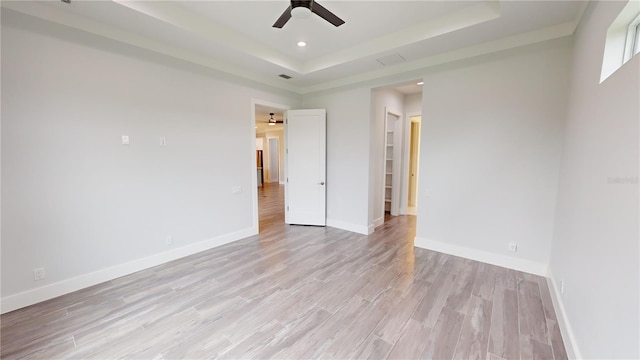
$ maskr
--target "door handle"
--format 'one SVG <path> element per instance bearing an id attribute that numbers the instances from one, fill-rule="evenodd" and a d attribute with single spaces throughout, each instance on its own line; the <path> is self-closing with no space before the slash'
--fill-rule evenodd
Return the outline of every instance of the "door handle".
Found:
<path id="1" fill-rule="evenodd" d="M 321 185 L 324 185 L 326 183 L 324 182 L 321 182 L 317 184 Z"/>

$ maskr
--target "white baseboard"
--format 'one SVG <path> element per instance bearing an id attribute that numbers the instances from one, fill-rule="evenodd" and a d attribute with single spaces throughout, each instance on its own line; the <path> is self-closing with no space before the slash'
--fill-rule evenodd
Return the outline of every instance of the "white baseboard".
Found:
<path id="1" fill-rule="evenodd" d="M 370 235 L 368 226 L 360 225 L 353 224 L 337 220 L 330 219 L 326 219 L 326 225 L 332 227 L 337 228 L 348 231 L 359 233 L 365 235 Z"/>
<path id="2" fill-rule="evenodd" d="M 419 237 L 415 237 L 414 242 L 414 246 L 478 261 L 533 274 L 546 277 L 548 274 L 548 265 L 532 261 L 494 253 L 462 246 L 450 244 Z"/>
<path id="3" fill-rule="evenodd" d="M 367 231 L 366 235 L 368 235 L 372 234 L 375 230 L 375 225 L 373 224 L 371 224 L 367 227 Z"/>
<path id="4" fill-rule="evenodd" d="M 252 227 L 243 230 L 174 249 L 103 269 L 40 287 L 4 297 L 0 301 L 0 313 L 4 313 L 18 309 L 66 294 L 91 286 L 165 263 L 213 248 L 257 234 L 258 228 Z"/>
<path id="5" fill-rule="evenodd" d="M 377 227 L 384 224 L 384 217 L 380 217 L 376 219 L 375 219 L 373 223 L 369 225 L 367 231 L 368 229 L 367 235 L 373 233 Z"/>
<path id="6" fill-rule="evenodd" d="M 568 359 L 581 359 L 583 358 L 576 342 L 574 333 L 571 326 L 565 310 L 560 291 L 555 281 L 555 279 L 551 271 L 550 271 L 547 278 L 547 283 L 550 290 L 553 305 L 558 323 L 567 353 Z"/>

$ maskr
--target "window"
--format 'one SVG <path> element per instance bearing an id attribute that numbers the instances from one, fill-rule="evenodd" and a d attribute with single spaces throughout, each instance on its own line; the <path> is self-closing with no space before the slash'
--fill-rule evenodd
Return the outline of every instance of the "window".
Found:
<path id="1" fill-rule="evenodd" d="M 640 52 L 640 13 L 631 22 L 628 26 L 626 39 L 625 44 L 625 51 L 623 63 L 627 61 L 632 57 Z"/>
<path id="2" fill-rule="evenodd" d="M 606 80 L 609 76 L 615 72 L 634 56 L 640 52 L 640 1 L 636 0 L 629 0 L 618 15 L 613 21 L 607 30 L 604 50 L 600 83 Z"/>

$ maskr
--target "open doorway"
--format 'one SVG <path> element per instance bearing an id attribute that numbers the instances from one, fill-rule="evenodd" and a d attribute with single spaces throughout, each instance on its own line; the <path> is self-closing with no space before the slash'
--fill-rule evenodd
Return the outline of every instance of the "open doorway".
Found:
<path id="1" fill-rule="evenodd" d="M 412 124 L 422 115 L 422 79 L 410 81 L 372 89 L 372 106 L 373 110 L 371 132 L 371 180 L 372 190 L 370 194 L 370 226 L 374 229 L 384 223 L 387 217 L 399 215 L 415 215 L 417 207 L 418 182 L 417 178 L 419 163 L 418 157 L 420 132 L 418 123 Z"/>
<path id="2" fill-rule="evenodd" d="M 252 162 L 252 172 L 256 173 L 254 177 L 255 181 L 253 189 L 254 225 L 259 232 L 267 231 L 275 225 L 284 224 L 284 173 L 285 169 L 284 154 L 285 133 L 283 124 L 284 112 L 291 107 L 259 100 L 252 100 L 251 104 L 253 129 L 252 134 L 252 144 L 255 144 L 255 162 Z"/>
<path id="3" fill-rule="evenodd" d="M 417 215 L 417 190 L 418 182 L 419 164 L 420 142 L 420 136 L 421 116 L 419 115 L 409 116 L 410 123 L 409 138 L 409 142 L 408 146 L 409 150 L 409 164 L 408 168 L 409 172 L 408 176 L 409 176 L 407 204 L 407 214 L 413 215 Z"/>

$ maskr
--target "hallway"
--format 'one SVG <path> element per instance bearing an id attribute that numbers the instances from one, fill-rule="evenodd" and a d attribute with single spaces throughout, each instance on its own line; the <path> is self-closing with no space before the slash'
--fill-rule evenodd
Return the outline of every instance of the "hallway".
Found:
<path id="1" fill-rule="evenodd" d="M 259 187 L 258 188 L 259 226 L 260 232 L 266 231 L 273 226 L 284 224 L 284 196 L 285 190 L 283 185 L 276 183 L 263 183 L 263 186 Z"/>

